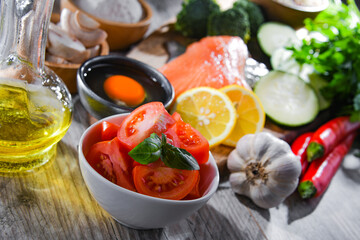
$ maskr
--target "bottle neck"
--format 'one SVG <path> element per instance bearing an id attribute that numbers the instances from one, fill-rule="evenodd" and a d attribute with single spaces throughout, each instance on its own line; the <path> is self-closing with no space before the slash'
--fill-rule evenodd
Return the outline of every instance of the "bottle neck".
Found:
<path id="1" fill-rule="evenodd" d="M 27 65 L 26 68 L 28 72 L 30 68 L 39 73 L 43 70 L 44 66 L 45 50 L 49 23 L 53 6 L 54 0 L 5 0 L 0 2 L 1 6 L 0 45 L 0 59 L 2 62 L 2 69 L 7 66 L 19 69 L 19 65 Z"/>

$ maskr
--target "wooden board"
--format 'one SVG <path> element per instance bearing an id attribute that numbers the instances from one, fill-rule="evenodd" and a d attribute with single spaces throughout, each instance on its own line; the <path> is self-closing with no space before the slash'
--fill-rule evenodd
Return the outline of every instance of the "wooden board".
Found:
<path id="1" fill-rule="evenodd" d="M 179 33 L 174 30 L 173 21 L 171 21 L 164 25 L 141 42 L 128 53 L 126 56 L 147 63 L 155 68 L 159 68 L 172 59 L 177 56 L 172 53 L 177 51 L 176 49 L 173 51 L 168 51 L 169 48 L 183 46 L 183 48 L 195 40 L 188 39 L 184 37 Z M 322 112 L 315 121 L 308 125 L 297 128 L 286 128 L 278 125 L 269 120 L 266 121 L 264 131 L 269 132 L 282 139 L 290 143 L 298 136 L 302 133 L 314 130 L 329 118 L 329 112 Z M 221 145 L 211 149 L 211 151 L 218 165 L 220 172 L 224 171 L 226 167 L 227 155 L 234 149 L 230 147 Z M 248 43 L 249 52 L 254 59 L 260 62 L 268 62 L 268 58 L 262 53 L 256 41 Z"/>

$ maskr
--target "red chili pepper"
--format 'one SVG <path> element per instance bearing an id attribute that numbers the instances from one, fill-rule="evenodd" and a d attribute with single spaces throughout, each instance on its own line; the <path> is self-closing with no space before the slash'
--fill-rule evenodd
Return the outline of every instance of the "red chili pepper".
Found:
<path id="1" fill-rule="evenodd" d="M 307 132 L 301 135 L 297 138 L 295 140 L 292 144 L 291 147 L 292 150 L 295 155 L 300 157 L 300 161 L 302 169 L 301 174 L 301 176 L 303 176 L 307 168 L 309 163 L 307 159 L 306 150 L 312 137 L 314 133 L 312 132 Z"/>
<path id="2" fill-rule="evenodd" d="M 315 132 L 311 140 L 307 149 L 307 158 L 309 162 L 322 157 L 322 156 L 326 155 L 347 136 L 352 132 L 360 128 L 360 122 L 351 122 L 348 116 L 344 116 L 342 117 L 338 117 L 329 121 L 323 125 L 317 130 Z"/>
<path id="3" fill-rule="evenodd" d="M 327 155 L 323 157 L 318 160 L 311 163 L 310 164 L 305 174 L 301 179 L 298 187 L 298 191 L 303 199 L 320 196 L 327 188 L 340 165 L 344 157 L 350 149 L 354 139 L 356 135 L 355 131 L 348 136 Z"/>

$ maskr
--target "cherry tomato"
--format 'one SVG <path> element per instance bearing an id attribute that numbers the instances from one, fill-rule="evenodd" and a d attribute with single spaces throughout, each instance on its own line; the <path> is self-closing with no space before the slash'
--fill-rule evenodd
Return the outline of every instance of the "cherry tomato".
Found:
<path id="1" fill-rule="evenodd" d="M 150 136 L 152 132 L 161 136 L 161 133 L 165 132 L 167 129 L 175 123 L 175 121 L 167 111 L 161 102 L 151 102 L 141 106 L 137 108 L 129 115 L 124 120 L 121 125 L 117 135 L 122 144 L 130 151 L 131 150 L 146 138 Z"/>
<path id="2" fill-rule="evenodd" d="M 156 163 L 152 164 L 136 166 L 133 170 L 133 177 L 136 190 L 140 193 L 150 196 L 167 199 L 178 200 L 182 199 L 190 193 L 198 181 L 199 175 L 199 170 L 183 170 L 171 168 L 165 166 L 157 161 Z"/>
<path id="3" fill-rule="evenodd" d="M 110 141 L 102 141 L 94 144 L 86 155 L 86 158 L 89 164 L 101 175 L 110 181 L 120 186 L 130 190 L 135 191 L 135 188 L 132 179 L 131 170 L 132 164 L 130 159 L 126 157 L 124 148 L 122 148 L 118 138 L 114 138 Z"/>
<path id="4" fill-rule="evenodd" d="M 176 122 L 176 123 L 168 129 L 175 132 L 180 142 L 180 147 L 188 151 L 198 162 L 198 164 L 202 164 L 207 162 L 209 157 L 209 144 L 205 137 L 202 136 L 200 132 L 199 132 L 189 124 L 184 122 L 181 118 L 180 114 L 176 112 L 172 116 Z M 172 133 L 166 132 L 170 135 Z"/>
<path id="5" fill-rule="evenodd" d="M 118 135 L 117 134 L 117 133 L 120 127 L 116 124 L 105 121 L 104 120 L 101 124 L 102 129 L 101 134 L 101 141 L 106 141 L 111 140 Z"/>

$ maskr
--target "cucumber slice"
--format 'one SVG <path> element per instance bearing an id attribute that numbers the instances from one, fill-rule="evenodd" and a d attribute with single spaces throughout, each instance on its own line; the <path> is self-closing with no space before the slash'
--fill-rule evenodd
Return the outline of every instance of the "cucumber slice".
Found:
<path id="1" fill-rule="evenodd" d="M 261 48 L 267 56 L 271 56 L 274 51 L 279 48 L 288 46 L 299 42 L 299 38 L 298 40 L 295 29 L 285 24 L 280 23 L 276 22 L 266 22 L 260 26 L 257 36 Z"/>
<path id="2" fill-rule="evenodd" d="M 292 51 L 288 50 L 284 48 L 276 49 L 270 59 L 273 70 L 278 70 L 297 75 L 303 80 L 307 83 L 311 85 L 315 92 L 318 98 L 319 102 L 319 109 L 322 110 L 329 108 L 332 102 L 326 99 L 325 99 L 321 93 L 321 89 L 329 83 L 320 76 L 316 74 L 313 66 L 308 64 L 300 65 L 292 56 Z"/>
<path id="3" fill-rule="evenodd" d="M 256 85 L 254 90 L 256 95 L 258 96 L 262 103 L 267 116 L 281 125 L 294 127 L 304 125 L 314 120 L 319 111 L 319 106 L 318 99 L 312 87 L 296 75 L 280 71 L 275 70 L 260 78 Z"/>
<path id="4" fill-rule="evenodd" d="M 289 50 L 285 49 L 287 48 L 280 47 L 282 48 L 275 49 L 271 56 L 270 61 L 271 67 L 275 70 L 277 70 L 283 68 L 284 65 L 288 65 L 290 60 L 291 63 L 295 61 L 295 62 L 297 61 L 293 58 L 292 57 L 293 51 Z"/>

